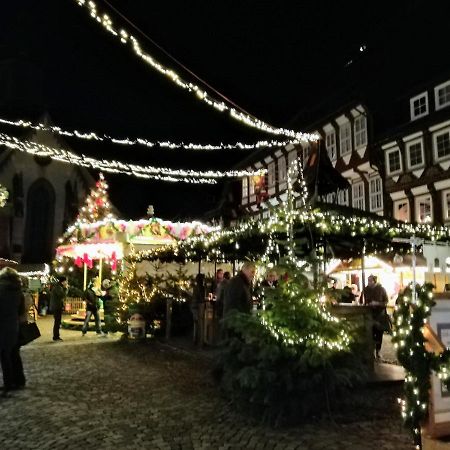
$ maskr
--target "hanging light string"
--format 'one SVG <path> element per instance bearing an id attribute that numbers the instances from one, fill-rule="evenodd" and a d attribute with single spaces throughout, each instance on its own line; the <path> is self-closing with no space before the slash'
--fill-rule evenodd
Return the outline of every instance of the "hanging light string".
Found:
<path id="1" fill-rule="evenodd" d="M 136 55 L 152 68 L 165 76 L 179 87 L 186 90 L 211 107 L 221 112 L 228 112 L 233 119 L 253 128 L 275 135 L 284 136 L 306 142 L 311 141 L 316 141 L 319 136 L 312 134 L 299 132 L 283 128 L 276 128 L 244 112 L 238 110 L 234 107 L 229 106 L 223 101 L 218 101 L 197 85 L 186 81 L 180 77 L 177 73 L 158 62 L 155 58 L 144 52 L 138 40 L 128 32 L 123 29 L 117 31 L 114 27 L 112 21 L 108 15 L 99 13 L 95 2 L 83 0 L 75 0 L 79 5 L 88 9 L 91 17 L 124 44 L 129 44 Z"/>
<path id="2" fill-rule="evenodd" d="M 238 170 L 234 171 L 199 171 L 183 169 L 178 170 L 162 167 L 144 166 L 116 161 L 100 160 L 82 155 L 80 156 L 62 148 L 58 149 L 34 142 L 26 140 L 22 141 L 15 137 L 0 133 L 0 144 L 8 148 L 21 151 L 30 154 L 43 157 L 47 157 L 58 161 L 112 173 L 121 173 L 141 178 L 154 179 L 172 182 L 183 182 L 197 184 L 216 184 L 218 179 L 242 177 L 255 176 L 266 174 L 266 169 L 255 171 Z"/>
<path id="3" fill-rule="evenodd" d="M 253 144 L 238 142 L 234 144 L 226 144 L 222 143 L 215 145 L 211 144 L 183 143 L 176 143 L 168 141 L 159 141 L 153 142 L 143 138 L 120 138 L 114 137 L 104 134 L 100 135 L 93 132 L 81 132 L 77 130 L 68 131 L 56 126 L 45 125 L 40 123 L 36 124 L 21 119 L 14 121 L 0 118 L 0 123 L 6 125 L 39 131 L 46 131 L 63 136 L 76 138 L 85 140 L 104 141 L 108 141 L 114 144 L 129 146 L 135 146 L 140 145 L 149 148 L 157 148 L 173 150 L 175 149 L 196 150 L 206 151 L 223 150 L 253 150 L 261 148 L 269 148 L 285 146 L 289 144 L 300 144 L 301 141 L 297 139 L 282 141 L 259 141 Z"/>

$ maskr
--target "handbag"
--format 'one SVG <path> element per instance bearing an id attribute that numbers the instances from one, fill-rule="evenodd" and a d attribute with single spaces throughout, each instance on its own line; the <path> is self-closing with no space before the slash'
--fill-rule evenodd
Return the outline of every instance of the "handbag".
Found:
<path id="1" fill-rule="evenodd" d="M 19 345 L 22 346 L 27 344 L 40 337 L 41 335 L 40 331 L 36 323 L 37 322 L 24 322 L 19 325 Z"/>

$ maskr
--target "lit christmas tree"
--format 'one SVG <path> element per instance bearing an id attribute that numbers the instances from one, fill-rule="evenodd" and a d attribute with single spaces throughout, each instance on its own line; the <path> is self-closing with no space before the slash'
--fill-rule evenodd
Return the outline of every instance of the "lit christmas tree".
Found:
<path id="1" fill-rule="evenodd" d="M 81 207 L 76 222 L 79 223 L 91 223 L 107 219 L 111 219 L 116 217 L 111 210 L 111 204 L 108 197 L 108 186 L 102 173 L 100 173 L 99 178 L 86 200 L 85 206 Z"/>

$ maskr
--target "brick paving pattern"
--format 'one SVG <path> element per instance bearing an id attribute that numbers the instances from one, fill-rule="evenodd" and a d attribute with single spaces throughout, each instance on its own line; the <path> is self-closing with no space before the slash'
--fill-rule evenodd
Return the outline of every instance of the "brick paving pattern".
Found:
<path id="1" fill-rule="evenodd" d="M 378 414 L 369 420 L 355 423 L 337 424 L 322 422 L 298 427 L 274 429 L 262 426 L 232 410 L 213 384 L 209 374 L 209 360 L 199 355 L 177 350 L 157 343 L 127 343 L 108 338 L 96 338 L 94 333 L 82 339 L 80 333 L 62 330 L 63 342 L 53 343 L 45 333 L 38 341 L 24 348 L 22 352 L 28 383 L 27 388 L 14 393 L 12 398 L 0 399 L 0 450 L 33 449 L 116 449 L 262 449 L 393 450 L 412 449 L 410 437 L 401 427 L 400 418 Z"/>

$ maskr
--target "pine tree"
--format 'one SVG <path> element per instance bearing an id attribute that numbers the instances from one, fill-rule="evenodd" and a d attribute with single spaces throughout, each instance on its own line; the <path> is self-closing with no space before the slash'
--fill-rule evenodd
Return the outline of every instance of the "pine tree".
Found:
<path id="1" fill-rule="evenodd" d="M 107 219 L 115 218 L 115 216 L 111 210 L 111 204 L 108 195 L 108 186 L 102 173 L 100 173 L 99 178 L 86 200 L 85 205 L 80 210 L 76 222 L 81 223 L 91 223 Z"/>

